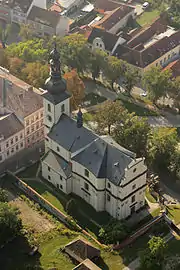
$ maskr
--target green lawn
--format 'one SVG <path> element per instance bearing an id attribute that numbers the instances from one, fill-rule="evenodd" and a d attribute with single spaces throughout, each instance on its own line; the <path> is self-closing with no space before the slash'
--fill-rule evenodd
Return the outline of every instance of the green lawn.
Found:
<path id="1" fill-rule="evenodd" d="M 120 99 L 122 103 L 123 106 L 127 109 L 129 113 L 135 112 L 136 115 L 141 116 L 157 116 L 157 113 L 155 111 L 139 106 L 139 105 L 129 101 Z"/>
<path id="2" fill-rule="evenodd" d="M 175 224 L 179 224 L 180 222 L 180 205 L 174 205 L 172 206 L 168 206 L 167 209 L 168 213 L 168 217 L 173 220 L 174 220 Z"/>
<path id="3" fill-rule="evenodd" d="M 152 10 L 148 10 L 143 13 L 141 14 L 143 15 L 139 15 L 141 16 L 136 19 L 138 20 L 136 20 L 139 25 L 144 26 L 144 25 L 152 23 L 154 19 L 155 20 L 160 14 L 160 11 L 156 9 Z"/>
<path id="4" fill-rule="evenodd" d="M 156 199 L 152 196 L 149 190 L 149 188 L 147 188 L 145 194 L 145 195 L 149 202 L 154 203 L 156 203 Z"/>

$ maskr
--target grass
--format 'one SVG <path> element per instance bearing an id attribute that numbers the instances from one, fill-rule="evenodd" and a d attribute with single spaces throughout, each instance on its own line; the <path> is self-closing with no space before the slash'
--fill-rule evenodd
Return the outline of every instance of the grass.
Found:
<path id="1" fill-rule="evenodd" d="M 149 188 L 147 188 L 145 194 L 145 195 L 149 202 L 154 203 L 156 203 L 156 199 L 152 196 L 149 190 Z"/>
<path id="2" fill-rule="evenodd" d="M 144 25 L 152 23 L 153 20 L 157 18 L 160 14 L 160 11 L 158 9 L 154 9 L 152 10 L 150 9 L 141 14 L 140 17 L 136 18 L 138 19 L 136 20 L 139 25 L 144 26 Z"/>
<path id="3" fill-rule="evenodd" d="M 129 113 L 135 112 L 136 115 L 141 116 L 156 116 L 158 115 L 155 111 L 148 109 L 144 107 L 139 106 L 139 105 L 129 101 L 125 100 L 122 100 L 121 98 L 122 105 L 127 109 Z"/>
<path id="4" fill-rule="evenodd" d="M 84 113 L 83 116 L 83 120 L 85 123 L 89 121 L 93 121 L 93 115 L 90 113 Z"/>
<path id="5" fill-rule="evenodd" d="M 168 217 L 173 220 L 174 220 L 175 224 L 179 224 L 180 222 L 180 205 L 174 205 L 172 206 L 168 206 L 167 209 L 168 213 Z"/>

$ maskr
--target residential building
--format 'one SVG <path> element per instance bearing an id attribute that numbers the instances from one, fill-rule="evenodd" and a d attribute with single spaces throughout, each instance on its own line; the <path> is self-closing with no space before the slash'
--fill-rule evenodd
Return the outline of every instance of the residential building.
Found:
<path id="1" fill-rule="evenodd" d="M 0 68 L 0 110 L 1 114 L 14 113 L 19 120 L 20 120 L 24 127 L 25 135 L 25 147 L 30 147 L 44 138 L 43 115 L 43 100 L 41 96 L 42 92 L 34 88 L 23 81 L 14 76 L 9 73 L 9 71 L 2 68 Z"/>
<path id="2" fill-rule="evenodd" d="M 176 77 L 180 76 L 180 59 L 176 60 L 167 65 L 163 70 L 168 70 L 168 69 L 172 72 L 172 76 L 176 78 Z"/>
<path id="3" fill-rule="evenodd" d="M 69 11 L 67 12 L 74 10 L 72 9 L 78 8 L 81 4 L 85 2 L 85 0 L 56 0 L 56 3 L 65 11 Z"/>
<path id="4" fill-rule="evenodd" d="M 7 159 L 23 149 L 24 149 L 25 145 L 24 132 L 24 127 L 20 120 L 18 119 L 14 113 L 6 113 L 8 114 L 0 115 L 0 163 L 5 161 Z"/>
<path id="5" fill-rule="evenodd" d="M 68 33 L 69 29 L 69 20 L 67 17 L 63 16 L 56 12 L 48 10 L 46 10 L 36 6 L 33 6 L 27 17 L 27 23 L 32 25 L 36 34 L 39 36 L 51 36 L 55 35 L 59 36 L 63 36 Z"/>
<path id="6" fill-rule="evenodd" d="M 46 148 L 46 153 L 42 160 L 42 176 L 62 191 L 67 194 L 73 193 L 84 199 L 88 203 L 97 211 L 106 211 L 115 218 L 120 219 L 124 219 L 145 205 L 144 195 L 146 184 L 146 175 L 147 169 L 143 158 L 137 158 L 135 154 L 122 147 L 110 138 L 106 136 L 100 137 L 83 125 L 83 116 L 80 109 L 77 115 L 77 120 L 71 119 L 70 104 L 70 95 L 66 90 L 66 81 L 61 77 L 61 73 L 59 55 L 55 46 L 50 55 L 50 75 L 45 84 L 46 91 L 43 95 L 44 101 L 44 121 L 46 138 L 45 142 Z"/>

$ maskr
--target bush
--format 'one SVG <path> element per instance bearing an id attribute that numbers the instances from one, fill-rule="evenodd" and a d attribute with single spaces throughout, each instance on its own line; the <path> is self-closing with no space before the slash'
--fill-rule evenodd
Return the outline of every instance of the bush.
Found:
<path id="1" fill-rule="evenodd" d="M 99 235 L 98 235 L 102 242 L 106 244 L 114 244 L 125 239 L 129 232 L 129 230 L 124 221 L 120 222 L 115 220 L 112 220 L 110 223 L 103 227 L 99 230 Z"/>
<path id="2" fill-rule="evenodd" d="M 8 200 L 8 195 L 7 191 L 1 188 L 0 189 L 0 202 L 7 202 Z"/>

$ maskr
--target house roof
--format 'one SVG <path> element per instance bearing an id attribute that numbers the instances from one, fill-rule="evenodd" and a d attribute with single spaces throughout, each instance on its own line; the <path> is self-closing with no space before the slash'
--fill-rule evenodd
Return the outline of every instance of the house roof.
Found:
<path id="1" fill-rule="evenodd" d="M 56 27 L 60 19 L 60 15 L 57 13 L 51 12 L 53 11 L 46 10 L 36 6 L 33 6 L 27 18 L 29 20 L 41 23 L 42 24 L 46 25 L 53 28 L 57 28 Z"/>
<path id="2" fill-rule="evenodd" d="M 76 121 L 64 114 L 62 114 L 57 124 L 53 126 L 53 127 L 47 136 L 56 142 L 61 146 L 67 150 L 72 152 L 73 153 L 82 148 L 86 146 L 90 143 L 95 139 L 98 137 L 90 130 L 84 127 L 78 128 L 77 125 Z"/>
<path id="3" fill-rule="evenodd" d="M 85 260 L 74 268 L 72 269 L 75 270 L 101 270 L 101 268 L 100 268 L 90 260 L 88 259 Z"/>
<path id="4" fill-rule="evenodd" d="M 5 84 L 6 86 L 5 90 L 6 94 L 6 107 L 11 111 L 15 113 L 18 117 L 23 118 L 29 115 L 42 108 L 43 106 L 43 101 L 42 96 L 38 94 L 33 91 L 33 87 L 22 81 L 16 77 L 8 73 L 1 70 L 0 71 L 0 104 L 2 104 L 3 100 L 3 81 L 5 78 L 6 82 Z"/>
<path id="5" fill-rule="evenodd" d="M 59 13 L 63 11 L 63 10 L 58 4 L 54 3 L 49 9 L 50 11 L 54 11 Z"/>
<path id="6" fill-rule="evenodd" d="M 180 76 L 180 60 L 179 59 L 177 60 L 172 62 L 163 69 L 163 71 L 170 69 L 172 72 L 173 77 L 177 77 Z"/>
<path id="7" fill-rule="evenodd" d="M 95 38 L 99 37 L 100 38 L 101 38 L 104 43 L 105 47 L 106 50 L 111 51 L 114 47 L 118 39 L 118 36 L 114 34 L 112 34 L 100 28 L 98 28 L 94 27 L 90 35 L 89 34 L 88 42 L 92 44 Z"/>
<path id="8" fill-rule="evenodd" d="M 120 3 L 115 2 L 108 0 L 96 0 L 95 3 L 95 9 L 101 11 L 105 12 L 107 11 L 111 11 L 119 7 L 120 5 Z"/>
<path id="9" fill-rule="evenodd" d="M 102 19 L 94 24 L 94 26 L 98 26 L 107 31 L 111 29 L 121 20 L 127 15 L 134 10 L 134 7 L 132 7 L 125 5 L 119 5 L 117 8 L 112 11 L 107 13 Z"/>
<path id="10" fill-rule="evenodd" d="M 87 241 L 83 238 L 79 238 L 71 242 L 65 246 L 65 251 L 66 253 L 77 261 L 81 262 L 86 259 L 92 259 L 100 256 L 100 250 L 94 247 L 91 243 Z"/>
<path id="11" fill-rule="evenodd" d="M 24 1 L 20 0 L 12 0 L 12 4 L 13 8 L 17 7 L 15 8 L 19 7 L 22 11 L 26 13 L 29 9 L 33 1 L 34 0 L 22 0 Z"/>
<path id="12" fill-rule="evenodd" d="M 98 138 L 91 144 L 86 148 L 72 157 L 72 161 L 73 160 L 81 164 L 91 172 L 98 178 L 106 178 L 114 184 L 119 185 L 125 173 L 125 169 L 133 162 L 135 157 L 132 152 L 129 151 L 118 145 L 114 144 L 109 140 L 109 142 L 100 138 Z"/>
<path id="13" fill-rule="evenodd" d="M 68 98 L 72 97 L 71 96 L 68 92 L 65 91 L 57 94 L 58 95 L 54 94 L 51 94 L 51 93 L 47 91 L 47 92 L 44 93 L 43 96 L 45 98 L 51 102 L 55 105 L 67 99 Z"/>
<path id="14" fill-rule="evenodd" d="M 3 115 L 5 116 L 0 116 L 0 137 L 4 136 L 4 139 L 7 139 L 24 129 L 24 127 L 22 123 L 20 121 L 16 116 L 14 113 L 10 113 L 12 114 Z"/>
<path id="15" fill-rule="evenodd" d="M 54 152 L 51 150 L 47 152 L 47 153 L 43 158 L 43 162 L 47 163 L 48 165 L 58 172 L 59 172 L 62 177 L 66 178 L 70 176 L 71 174 L 71 168 L 70 164 Z"/>

